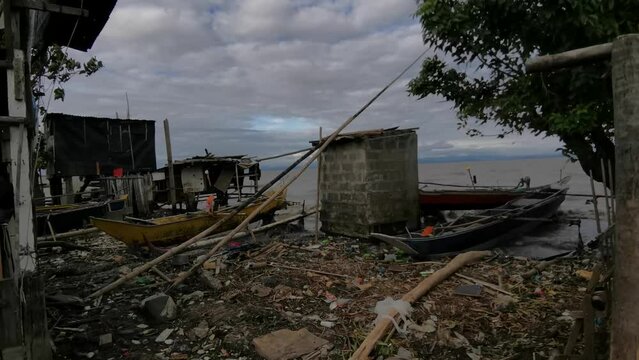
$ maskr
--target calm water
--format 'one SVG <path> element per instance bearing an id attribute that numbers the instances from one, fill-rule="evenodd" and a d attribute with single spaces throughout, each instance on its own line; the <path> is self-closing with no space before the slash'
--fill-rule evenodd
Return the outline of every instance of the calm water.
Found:
<path id="1" fill-rule="evenodd" d="M 473 175 L 477 177 L 477 185 L 486 185 L 515 186 L 523 176 L 528 176 L 531 180 L 531 186 L 538 186 L 558 181 L 560 175 L 571 176 L 569 194 L 591 194 L 589 179 L 577 163 L 572 163 L 563 158 L 534 159 L 466 162 L 447 163 L 419 164 L 419 181 L 463 185 L 470 186 L 470 181 L 466 168 L 470 168 Z M 513 241 L 501 249 L 510 254 L 534 257 L 545 257 L 576 248 L 579 230 L 577 226 L 569 226 L 565 224 L 548 224 L 540 227 L 532 234 Z M 586 197 L 568 196 L 560 209 L 564 217 L 582 218 L 581 235 L 586 242 L 593 238 L 596 233 L 595 217 L 593 206 Z M 316 205 L 317 172 L 315 168 L 310 168 L 288 189 L 288 200 L 296 202 L 305 202 L 307 207 Z M 265 184 L 279 173 L 278 171 L 264 171 L 261 183 Z M 606 228 L 604 199 L 599 200 L 599 210 L 603 219 L 601 228 Z M 314 217 L 309 217 L 306 222 L 307 229 L 314 229 Z M 603 185 L 595 183 L 597 194 L 603 194 Z M 289 212 L 294 212 L 299 209 L 292 208 Z"/>

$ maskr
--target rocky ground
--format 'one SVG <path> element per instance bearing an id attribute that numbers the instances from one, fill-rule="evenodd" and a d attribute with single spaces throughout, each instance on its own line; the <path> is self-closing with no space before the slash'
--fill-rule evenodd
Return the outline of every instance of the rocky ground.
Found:
<path id="1" fill-rule="evenodd" d="M 263 347 L 300 336 L 307 348 L 288 350 L 305 358 L 347 359 L 374 326 L 376 304 L 385 300 L 391 306 L 402 306 L 394 301 L 443 266 L 447 260 L 419 263 L 380 245 L 341 238 L 321 237 L 317 242 L 312 234 L 278 232 L 247 240 L 251 246 L 238 242 L 231 243 L 225 253 L 206 263 L 202 271 L 165 295 L 161 295 L 168 283 L 164 277 L 172 278 L 189 267 L 199 254 L 192 252 L 168 262 L 98 299 L 85 300 L 86 296 L 149 260 L 151 255 L 131 250 L 105 234 L 71 240 L 83 249 L 49 248 L 39 251 L 39 265 L 46 277 L 48 319 L 57 359 L 256 359 L 270 350 Z M 457 273 L 468 277 L 452 276 L 415 303 L 403 322 L 377 346 L 373 358 L 416 359 L 547 359 L 562 351 L 573 323 L 574 310 L 579 310 L 593 260 L 591 255 L 561 260 L 528 279 L 523 276 L 538 263 L 525 259 L 495 255 L 482 262 L 465 267 Z M 466 289 L 481 292 L 476 296 L 459 295 L 454 292 L 461 285 L 474 284 L 476 279 L 488 283 Z M 293 333 L 280 332 L 260 341 L 255 339 L 281 329 L 308 331 Z"/>

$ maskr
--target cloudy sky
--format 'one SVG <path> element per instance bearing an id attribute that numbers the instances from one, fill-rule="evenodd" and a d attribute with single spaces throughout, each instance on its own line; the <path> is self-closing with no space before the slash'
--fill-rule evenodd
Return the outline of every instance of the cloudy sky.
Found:
<path id="1" fill-rule="evenodd" d="M 116 112 L 123 116 L 126 112 L 125 92 L 129 94 L 131 118 L 156 120 L 156 144 L 159 166 L 165 163 L 165 147 L 161 119 L 170 119 L 174 158 L 203 154 L 204 148 L 219 155 L 248 154 L 262 157 L 305 148 L 321 126 L 327 131 L 334 129 L 357 110 L 419 54 L 424 50 L 418 21 L 412 16 L 417 7 L 414 0 L 119 0 L 104 30 L 89 53 L 71 52 L 79 60 L 96 55 L 106 66 L 90 78 L 73 78 L 66 86 L 66 101 L 51 103 L 49 111 L 82 115 L 114 117 Z M 452 159 L 468 156 L 494 156 L 553 155 L 560 144 L 556 139 L 544 139 L 526 135 L 497 139 L 493 137 L 469 138 L 456 127 L 455 115 L 450 104 L 434 96 L 420 101 L 407 95 L 406 85 L 419 69 L 416 65 L 410 72 L 351 125 L 348 130 L 394 127 L 419 127 L 419 158 L 424 159 Z M 270 165 L 280 165 L 291 161 L 286 158 Z M 487 127 L 486 133 L 497 132 Z"/>

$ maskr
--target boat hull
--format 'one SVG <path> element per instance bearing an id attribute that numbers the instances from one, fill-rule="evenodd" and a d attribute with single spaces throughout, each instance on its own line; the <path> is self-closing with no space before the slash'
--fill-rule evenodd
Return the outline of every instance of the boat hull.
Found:
<path id="1" fill-rule="evenodd" d="M 168 245 L 185 241 L 207 229 L 229 214 L 231 210 L 212 213 L 202 211 L 149 220 L 149 223 L 137 223 L 97 218 L 92 218 L 91 221 L 94 226 L 129 246 Z M 232 230 L 243 221 L 264 202 L 257 202 L 249 206 L 239 213 L 228 220 L 215 230 L 212 234 Z M 261 211 L 254 221 L 256 221 L 272 215 L 275 211 L 284 207 L 286 203 L 285 198 L 278 198 Z"/>
<path id="2" fill-rule="evenodd" d="M 546 197 L 539 200 L 533 205 L 523 207 L 502 218 L 498 217 L 491 221 L 475 226 L 470 226 L 465 230 L 438 235 L 430 237 L 418 238 L 394 237 L 395 241 L 400 240 L 414 250 L 412 254 L 418 257 L 429 257 L 453 255 L 464 251 L 488 249 L 529 232 L 541 224 L 547 219 L 554 215 L 565 198 L 566 189 L 556 190 Z M 488 217 L 493 216 L 506 209 L 507 205 L 491 210 L 480 213 Z M 377 236 L 372 234 L 376 238 L 386 242 L 388 235 Z"/>

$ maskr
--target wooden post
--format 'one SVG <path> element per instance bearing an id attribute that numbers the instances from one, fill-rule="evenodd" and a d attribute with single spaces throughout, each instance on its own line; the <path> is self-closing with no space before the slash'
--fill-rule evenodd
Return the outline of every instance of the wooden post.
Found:
<path id="1" fill-rule="evenodd" d="M 321 171 L 321 153 L 317 161 L 317 186 L 316 199 L 316 203 L 315 208 L 316 206 L 317 211 L 315 215 L 315 240 L 318 241 L 319 239 L 319 232 L 320 210 L 320 193 Z M 322 126 L 319 129 L 319 141 L 322 142 Z"/>
<path id="2" fill-rule="evenodd" d="M 631 34 L 618 37 L 614 42 L 612 49 L 612 68 L 615 139 L 617 210 L 614 273 L 610 359 L 635 360 L 639 357 L 639 308 L 636 304 L 639 300 L 639 240 L 639 192 L 635 189 L 639 188 L 639 116 L 639 34 Z"/>
<path id="3" fill-rule="evenodd" d="M 590 174 L 590 182 L 592 194 L 592 201 L 594 208 L 595 217 L 597 229 L 597 234 L 599 234 L 602 232 L 601 227 L 599 214 L 597 196 L 594 183 L 592 172 L 592 170 L 591 169 L 589 176 Z"/>
<path id="4" fill-rule="evenodd" d="M 169 200 L 174 214 L 176 211 L 176 196 L 175 181 L 173 163 L 172 154 L 172 150 L 170 136 L 170 132 L 169 123 L 168 119 L 164 119 L 164 128 L 166 148 L 168 168 L 169 170 L 169 177 L 168 181 L 169 189 Z"/>

